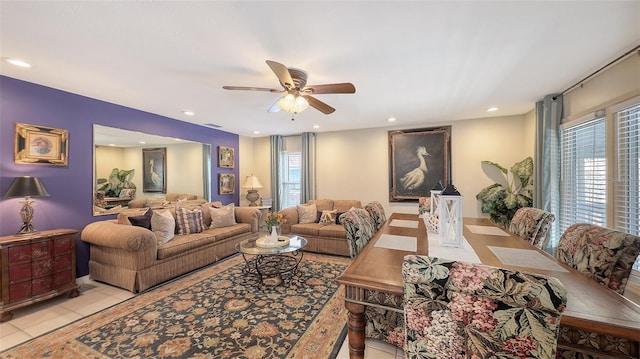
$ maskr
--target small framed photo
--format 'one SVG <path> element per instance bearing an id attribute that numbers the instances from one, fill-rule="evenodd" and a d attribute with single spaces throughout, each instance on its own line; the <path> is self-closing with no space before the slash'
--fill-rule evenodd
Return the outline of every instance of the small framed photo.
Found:
<path id="1" fill-rule="evenodd" d="M 22 123 L 16 123 L 15 131 L 14 152 L 14 159 L 15 163 L 24 164 L 39 164 L 63 166 L 68 166 L 68 131 L 66 130 L 28 124 Z"/>
<path id="2" fill-rule="evenodd" d="M 230 174 L 222 173 L 220 174 L 219 175 L 219 194 L 234 194 L 235 192 L 235 174 Z"/>
<path id="3" fill-rule="evenodd" d="M 228 168 L 234 168 L 234 149 L 230 147 L 220 146 L 218 146 L 218 165 L 219 167 Z"/>

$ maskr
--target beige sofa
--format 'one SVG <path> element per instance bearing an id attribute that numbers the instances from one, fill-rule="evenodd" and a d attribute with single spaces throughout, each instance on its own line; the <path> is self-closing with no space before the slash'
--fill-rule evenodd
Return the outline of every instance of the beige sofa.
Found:
<path id="1" fill-rule="evenodd" d="M 176 234 L 168 243 L 159 244 L 155 234 L 149 229 L 128 224 L 119 224 L 117 220 L 105 220 L 88 224 L 81 233 L 81 239 L 90 244 L 90 257 L 89 266 L 90 278 L 107 283 L 135 292 L 143 291 L 155 285 L 217 261 L 235 253 L 235 245 L 244 239 L 257 238 L 262 214 L 257 208 L 243 207 L 234 208 L 236 224 L 220 228 L 210 228 L 211 218 L 208 208 L 217 203 L 199 204 L 203 209 L 205 228 L 202 232 L 183 235 Z"/>
<path id="2" fill-rule="evenodd" d="M 345 256 L 350 256 L 350 251 L 345 228 L 340 224 L 320 224 L 317 220 L 313 223 L 300 223 L 298 213 L 298 207 L 290 207 L 280 211 L 283 215 L 286 221 L 281 227 L 282 234 L 295 234 L 306 238 L 308 242 L 305 251 L 331 254 Z M 354 207 L 359 208 L 363 208 L 361 201 L 357 200 L 343 200 L 322 199 L 318 200 L 310 200 L 306 205 L 315 204 L 318 212 L 318 219 L 323 210 L 337 210 L 337 218 L 343 213 Z"/>

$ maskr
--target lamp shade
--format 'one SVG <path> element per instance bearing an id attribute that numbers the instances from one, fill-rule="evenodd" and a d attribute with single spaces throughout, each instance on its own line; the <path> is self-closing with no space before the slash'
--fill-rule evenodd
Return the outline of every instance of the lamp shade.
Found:
<path id="1" fill-rule="evenodd" d="M 258 178 L 252 174 L 252 175 L 246 177 L 244 182 L 242 188 L 259 189 L 263 187 Z"/>
<path id="2" fill-rule="evenodd" d="M 5 197 L 24 197 L 28 196 L 32 197 L 45 196 L 49 196 L 49 194 L 44 186 L 38 177 L 24 176 L 22 177 L 16 177 L 13 181 L 8 190 L 5 194 Z"/>

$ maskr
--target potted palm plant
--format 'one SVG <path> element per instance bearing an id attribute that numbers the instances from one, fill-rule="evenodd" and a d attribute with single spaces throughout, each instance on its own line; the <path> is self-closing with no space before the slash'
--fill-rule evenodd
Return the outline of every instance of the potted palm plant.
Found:
<path id="1" fill-rule="evenodd" d="M 136 187 L 134 183 L 131 180 L 134 175 L 135 169 L 127 170 L 119 170 L 118 168 L 114 168 L 111 173 L 108 179 L 104 178 L 100 178 L 96 181 L 98 186 L 97 189 L 99 191 L 104 192 L 106 197 L 119 197 L 120 193 L 123 189 L 135 189 Z"/>
<path id="2" fill-rule="evenodd" d="M 533 200 L 533 160 L 530 156 L 523 160 L 514 164 L 509 170 L 497 163 L 489 161 L 482 161 L 483 164 L 497 168 L 502 174 L 504 179 L 503 183 L 495 183 L 482 189 L 475 197 L 482 202 L 482 212 L 489 214 L 492 221 L 503 228 L 507 229 L 515 213 L 519 208 L 532 206 Z"/>

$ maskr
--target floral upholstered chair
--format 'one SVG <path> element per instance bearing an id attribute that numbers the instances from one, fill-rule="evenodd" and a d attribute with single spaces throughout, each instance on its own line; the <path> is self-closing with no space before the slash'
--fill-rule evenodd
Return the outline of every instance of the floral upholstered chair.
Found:
<path id="1" fill-rule="evenodd" d="M 364 207 L 369 213 L 373 221 L 376 226 L 376 231 L 380 229 L 383 226 L 387 219 L 385 214 L 384 209 L 380 202 L 376 201 L 372 201 Z"/>
<path id="2" fill-rule="evenodd" d="M 521 237 L 540 249 L 544 249 L 547 243 L 549 230 L 552 224 L 555 220 L 555 217 L 552 213 L 544 211 L 540 209 L 531 207 L 525 207 L 517 210 L 517 211 L 511 221 L 509 231 L 516 235 Z"/>
<path id="3" fill-rule="evenodd" d="M 561 238 L 555 253 L 556 258 L 620 294 L 623 293 L 634 263 L 640 252 L 640 237 L 591 224 L 580 223 L 573 225 L 566 229 Z"/>
<path id="4" fill-rule="evenodd" d="M 355 258 L 359 254 L 376 232 L 374 223 L 367 211 L 362 208 L 353 208 L 342 214 L 339 219 L 346 231 L 347 240 L 349 244 L 351 258 Z"/>
<path id="5" fill-rule="evenodd" d="M 405 357 L 413 359 L 426 358 L 555 358 L 561 313 L 565 310 L 567 298 L 566 288 L 555 278 L 548 277 L 501 268 L 425 256 L 409 255 L 404 257 L 402 272 L 404 284 L 406 334 Z"/>

